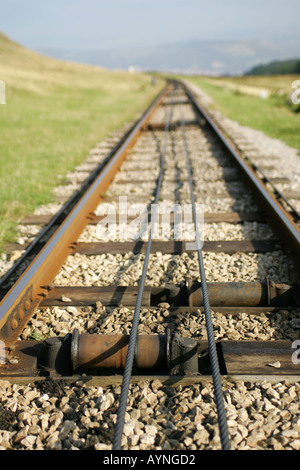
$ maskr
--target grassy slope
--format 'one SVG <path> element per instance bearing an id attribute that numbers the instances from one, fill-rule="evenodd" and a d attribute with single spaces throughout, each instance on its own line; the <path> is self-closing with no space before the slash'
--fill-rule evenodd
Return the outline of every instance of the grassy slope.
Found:
<path id="1" fill-rule="evenodd" d="M 286 101 L 287 95 L 293 91 L 291 87 L 293 81 L 300 78 L 296 76 L 281 76 L 279 77 L 235 77 L 214 79 L 203 77 L 193 77 L 188 79 L 192 82 L 199 86 L 209 95 L 213 98 L 215 108 L 220 110 L 225 115 L 243 125 L 262 131 L 267 135 L 274 138 L 280 139 L 289 145 L 300 150 L 300 113 L 293 112 L 293 105 L 288 106 Z M 253 88 L 263 88 L 269 90 L 270 94 L 269 99 L 263 99 L 252 94 Z M 243 92 L 238 86 L 247 86 L 251 88 L 248 93 Z M 229 87 L 228 84 L 237 86 L 235 89 Z"/>
<path id="2" fill-rule="evenodd" d="M 287 93 L 292 92 L 291 85 L 293 81 L 299 79 L 299 76 L 291 75 L 279 75 L 275 76 L 239 76 L 233 77 L 211 78 L 205 78 L 209 82 L 220 86 L 224 86 L 226 84 L 232 84 L 238 87 L 239 85 L 244 86 L 256 87 L 257 89 L 264 88 L 269 89 L 273 93 L 277 93 L 280 89 L 283 93 Z"/>
<path id="3" fill-rule="evenodd" d="M 12 241 L 15 235 L 16 221 L 39 205 L 50 202 L 52 198 L 51 191 L 59 181 L 59 176 L 71 170 L 85 158 L 89 149 L 93 147 L 113 130 L 121 126 L 127 121 L 134 118 L 155 96 L 162 87 L 162 80 L 155 87 L 151 85 L 151 78 L 145 74 L 131 74 L 120 71 L 115 72 L 96 67 L 64 62 L 42 56 L 11 41 L 0 33 L 0 79 L 6 83 L 6 105 L 0 105 L 0 250 L 6 241 Z"/>

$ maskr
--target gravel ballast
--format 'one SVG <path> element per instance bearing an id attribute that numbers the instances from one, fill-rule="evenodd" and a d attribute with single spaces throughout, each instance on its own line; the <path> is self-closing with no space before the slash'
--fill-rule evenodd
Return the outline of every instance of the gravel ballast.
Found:
<path id="1" fill-rule="evenodd" d="M 0 431 L 0 450 L 10 449 L 35 450 L 110 450 L 113 437 L 121 386 L 109 387 L 106 391 L 101 387 L 92 387 L 79 380 L 74 387 L 61 384 L 61 388 L 48 383 L 20 387 L 1 380 L 0 385 L 2 404 L 8 412 L 6 418 L 2 420 L 4 429 Z M 124 450 L 191 450 L 220 449 L 220 443 L 217 416 L 213 399 L 213 388 L 211 384 L 171 387 L 163 385 L 159 380 L 130 385 L 122 445 Z M 232 449 L 252 450 L 300 450 L 299 384 L 289 385 L 283 381 L 276 384 L 264 383 L 238 382 L 225 380 L 223 385 L 225 403 Z"/>

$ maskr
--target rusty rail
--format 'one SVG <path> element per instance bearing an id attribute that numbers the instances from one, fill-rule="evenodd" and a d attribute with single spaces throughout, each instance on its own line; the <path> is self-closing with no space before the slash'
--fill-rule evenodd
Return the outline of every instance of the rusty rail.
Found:
<path id="1" fill-rule="evenodd" d="M 227 138 L 216 123 L 212 119 L 208 112 L 199 104 L 190 90 L 183 84 L 184 89 L 192 103 L 195 110 L 200 117 L 204 118 L 207 124 L 222 145 L 241 170 L 246 183 L 253 193 L 260 206 L 265 210 L 269 224 L 282 240 L 285 246 L 286 250 L 292 256 L 296 269 L 300 270 L 300 231 L 292 217 L 277 200 L 275 196 L 268 191 L 264 181 L 257 176 L 254 170 L 254 166 L 249 159 L 246 160 Z"/>
<path id="2" fill-rule="evenodd" d="M 144 126 L 146 126 L 149 119 L 160 103 L 168 90 L 168 84 L 154 101 L 144 116 L 137 123 L 123 144 L 104 168 L 96 179 L 81 198 L 61 225 L 55 232 L 38 255 L 30 264 L 26 270 L 3 298 L 0 305 L 0 338 L 7 345 L 14 343 L 18 338 L 23 328 L 30 318 L 41 301 L 47 294 L 47 286 L 53 279 L 69 254 L 71 254 L 77 239 L 90 220 L 91 215 L 98 205 L 101 199 L 135 142 Z"/>

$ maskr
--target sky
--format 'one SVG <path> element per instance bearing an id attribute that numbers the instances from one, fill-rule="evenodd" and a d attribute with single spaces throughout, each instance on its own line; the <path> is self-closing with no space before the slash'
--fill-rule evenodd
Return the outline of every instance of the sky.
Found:
<path id="1" fill-rule="evenodd" d="M 218 42 L 235 41 L 235 43 L 248 41 L 268 42 L 269 57 L 272 57 L 272 41 L 277 42 L 274 46 L 274 60 L 281 43 L 285 46 L 285 50 L 281 55 L 288 57 L 290 44 L 294 43 L 292 51 L 294 55 L 300 40 L 300 0 L 143 0 L 0 0 L 0 30 L 9 37 L 25 46 L 38 51 L 50 51 L 61 50 L 84 51 L 132 48 L 151 47 L 167 44 L 173 44 L 191 41 Z M 247 43 L 243 46 L 247 51 Z"/>
<path id="2" fill-rule="evenodd" d="M 210 0 L 62 0 L 0 0 L 0 30 L 11 38 L 30 48 L 50 47 L 57 48 L 75 48 L 86 49 L 159 44 L 193 40 L 250 40 L 258 37 L 268 37 L 280 32 L 281 36 L 299 30 L 300 4 L 299 0 Z"/>

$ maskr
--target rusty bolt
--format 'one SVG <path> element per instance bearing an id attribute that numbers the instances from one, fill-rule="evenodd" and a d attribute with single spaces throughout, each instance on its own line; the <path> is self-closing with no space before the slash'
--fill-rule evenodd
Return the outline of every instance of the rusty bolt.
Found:
<path id="1" fill-rule="evenodd" d="M 18 313 L 19 320 L 22 320 L 24 317 L 24 310 L 21 308 L 19 308 Z"/>

